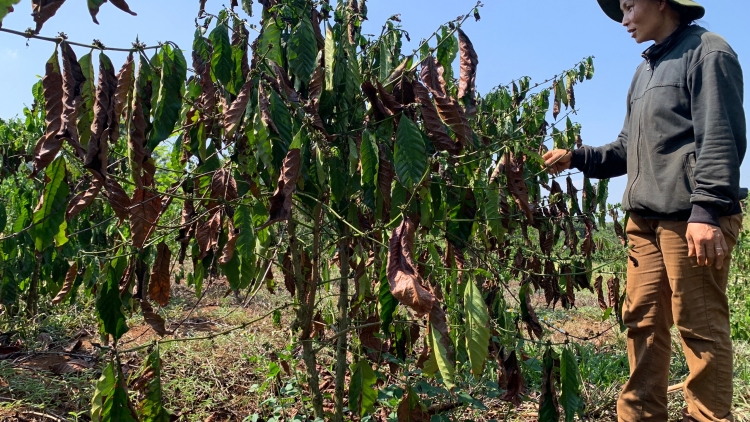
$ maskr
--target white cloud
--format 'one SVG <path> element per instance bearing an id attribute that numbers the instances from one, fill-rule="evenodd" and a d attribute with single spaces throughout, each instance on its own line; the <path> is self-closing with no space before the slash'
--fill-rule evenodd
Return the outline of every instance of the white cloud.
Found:
<path id="1" fill-rule="evenodd" d="M 9 49 L 6 48 L 4 51 L 3 57 L 7 59 L 9 59 L 16 60 L 18 57 L 18 51 Z"/>

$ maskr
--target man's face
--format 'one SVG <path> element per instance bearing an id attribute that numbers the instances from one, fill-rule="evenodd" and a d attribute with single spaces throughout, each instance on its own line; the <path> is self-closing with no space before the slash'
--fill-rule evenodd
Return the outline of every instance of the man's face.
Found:
<path id="1" fill-rule="evenodd" d="M 655 0 L 620 0 L 620 7 L 624 14 L 622 24 L 636 41 L 638 43 L 642 43 L 647 41 L 656 40 L 664 23 L 664 15 L 662 11 L 664 7 L 668 7 L 663 1 Z"/>

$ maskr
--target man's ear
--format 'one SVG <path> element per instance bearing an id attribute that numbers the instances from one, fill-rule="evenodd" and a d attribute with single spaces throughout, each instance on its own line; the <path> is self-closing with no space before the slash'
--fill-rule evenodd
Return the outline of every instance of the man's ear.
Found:
<path id="1" fill-rule="evenodd" d="M 667 3 L 667 0 L 658 0 L 659 4 L 659 10 L 660 12 L 664 12 L 669 6 Z"/>

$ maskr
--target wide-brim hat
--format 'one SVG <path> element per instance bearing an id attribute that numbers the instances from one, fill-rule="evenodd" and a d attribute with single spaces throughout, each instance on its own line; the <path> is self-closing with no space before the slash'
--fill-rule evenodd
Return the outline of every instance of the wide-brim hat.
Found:
<path id="1" fill-rule="evenodd" d="M 682 15 L 689 20 L 694 20 L 701 19 L 705 14 L 705 8 L 693 0 L 668 0 L 671 4 L 678 6 Z M 612 19 L 617 22 L 622 22 L 624 14 L 620 8 L 620 0 L 597 0 L 603 11 Z"/>

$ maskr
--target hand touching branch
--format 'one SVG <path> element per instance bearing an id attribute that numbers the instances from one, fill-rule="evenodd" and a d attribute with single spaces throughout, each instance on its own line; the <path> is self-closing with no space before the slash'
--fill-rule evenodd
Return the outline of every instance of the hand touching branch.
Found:
<path id="1" fill-rule="evenodd" d="M 543 156 L 548 173 L 554 175 L 571 168 L 572 152 L 564 149 L 556 149 L 548 152 Z"/>

